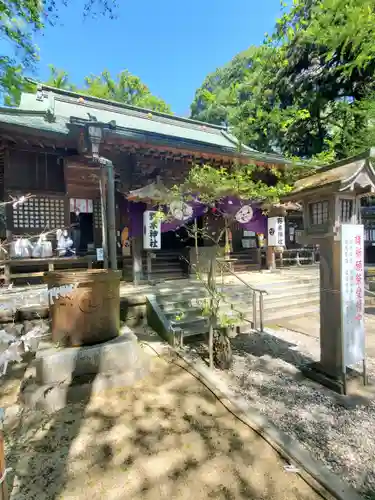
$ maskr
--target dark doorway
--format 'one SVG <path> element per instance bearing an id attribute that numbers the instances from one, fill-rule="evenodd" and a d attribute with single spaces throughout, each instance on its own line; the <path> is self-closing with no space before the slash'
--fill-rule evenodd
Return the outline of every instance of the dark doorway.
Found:
<path id="1" fill-rule="evenodd" d="M 194 221 L 192 221 L 183 226 L 176 230 L 162 233 L 161 242 L 161 248 L 167 250 L 180 250 L 187 247 L 195 247 L 194 228 Z M 198 232 L 198 246 L 203 246 L 204 239 L 201 234 L 203 227 L 203 218 L 198 216 L 197 220 Z"/>
<path id="2" fill-rule="evenodd" d="M 88 245 L 94 243 L 93 218 L 93 213 L 81 213 L 77 216 L 73 211 L 70 216 L 72 227 L 72 237 L 74 244 L 75 248 L 77 245 L 76 252 L 79 253 L 86 253 L 88 249 Z"/>

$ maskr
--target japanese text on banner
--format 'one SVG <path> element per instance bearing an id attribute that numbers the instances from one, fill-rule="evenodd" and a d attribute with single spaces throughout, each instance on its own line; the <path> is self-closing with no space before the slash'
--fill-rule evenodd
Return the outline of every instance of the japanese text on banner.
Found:
<path id="1" fill-rule="evenodd" d="M 344 367 L 357 363 L 363 360 L 365 356 L 364 308 L 364 257 L 363 234 L 363 225 L 343 224 L 341 230 L 341 300 Z"/>

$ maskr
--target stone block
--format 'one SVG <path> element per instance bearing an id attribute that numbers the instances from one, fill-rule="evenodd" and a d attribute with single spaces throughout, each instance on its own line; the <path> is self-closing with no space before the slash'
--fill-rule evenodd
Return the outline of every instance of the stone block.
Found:
<path id="1" fill-rule="evenodd" d="M 138 365 L 120 373 L 100 374 L 93 376 L 92 380 L 85 383 L 71 384 L 37 384 L 35 380 L 29 379 L 24 385 L 19 395 L 19 403 L 30 408 L 41 409 L 48 412 L 54 412 L 60 410 L 69 404 L 79 403 L 83 404 L 87 404 L 92 396 L 97 395 L 104 391 L 120 389 L 132 386 L 136 382 L 149 374 L 149 357 L 145 355 L 139 360 Z"/>
<path id="2" fill-rule="evenodd" d="M 72 348 L 57 348 L 53 347 L 41 350 L 37 352 L 35 361 L 36 375 L 36 382 L 40 384 L 70 383 L 73 378 L 88 375 L 96 375 L 106 373 L 121 373 L 134 367 L 139 365 L 142 352 L 137 342 L 137 339 L 134 334 L 128 332 L 114 339 L 97 345 Z"/>

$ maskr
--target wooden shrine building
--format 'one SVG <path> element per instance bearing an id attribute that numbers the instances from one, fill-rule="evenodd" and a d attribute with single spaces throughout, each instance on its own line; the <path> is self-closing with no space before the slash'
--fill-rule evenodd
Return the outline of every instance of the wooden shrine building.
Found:
<path id="1" fill-rule="evenodd" d="M 126 204 L 127 193 L 156 182 L 162 183 L 168 187 L 182 179 L 192 164 L 229 165 L 234 162 L 253 163 L 267 167 L 285 165 L 286 160 L 276 155 L 264 154 L 239 144 L 237 140 L 226 128 L 104 100 L 46 86 L 39 85 L 36 94 L 24 93 L 17 108 L 0 108 L 0 201 L 7 202 L 0 220 L 0 237 L 8 242 L 25 235 L 31 238 L 46 230 L 52 232 L 60 228 L 71 228 L 77 207 L 81 215 L 80 243 L 77 252 L 81 259 L 88 259 L 90 265 L 96 265 L 95 249 L 101 246 L 102 232 L 101 228 L 99 174 L 98 167 L 89 161 L 83 146 L 85 125 L 93 121 L 116 124 L 113 128 L 105 132 L 100 147 L 100 154 L 113 161 L 116 178 L 116 229 L 119 242 L 118 253 L 121 261 L 121 233 L 128 224 Z M 172 234 L 165 233 L 162 248 L 170 265 L 172 253 L 178 250 L 177 238 Z M 131 254 L 128 258 L 129 272 L 134 268 L 134 258 L 140 258 L 141 246 L 133 237 Z M 8 201 L 27 194 L 33 195 L 29 201 L 15 207 Z M 9 258 L 3 255 L 3 261 Z"/>

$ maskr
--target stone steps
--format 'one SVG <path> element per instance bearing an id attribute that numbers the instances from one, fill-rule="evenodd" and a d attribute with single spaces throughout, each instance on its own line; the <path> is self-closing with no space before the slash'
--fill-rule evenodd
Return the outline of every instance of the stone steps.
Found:
<path id="1" fill-rule="evenodd" d="M 271 273 L 246 273 L 242 275 L 252 287 L 261 289 L 267 292 L 263 297 L 264 324 L 271 325 L 283 319 L 288 319 L 319 311 L 320 296 L 319 289 L 319 275 L 317 271 L 304 270 L 298 271 Z M 205 334 L 208 330 L 208 319 L 202 315 L 202 304 L 208 297 L 208 292 L 202 283 L 192 280 L 185 280 L 182 282 L 171 285 L 161 284 L 156 287 L 156 299 L 166 324 L 174 331 L 178 332 L 182 329 L 184 337 Z M 221 305 L 220 310 L 221 314 L 229 314 L 233 311 L 233 315 L 248 327 L 253 321 L 253 309 L 252 290 L 244 284 L 234 278 L 223 285 L 218 283 L 218 291 L 222 291 L 226 299 Z M 257 320 L 259 323 L 259 309 L 257 309 Z"/>

